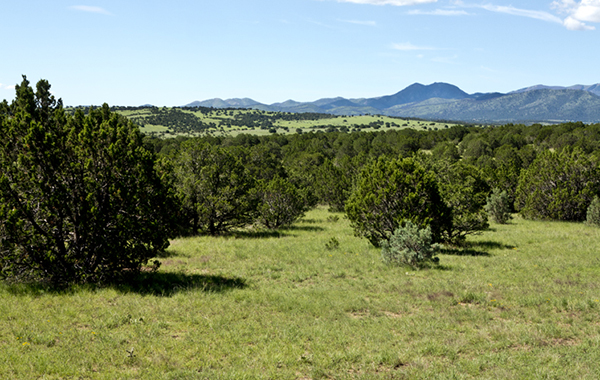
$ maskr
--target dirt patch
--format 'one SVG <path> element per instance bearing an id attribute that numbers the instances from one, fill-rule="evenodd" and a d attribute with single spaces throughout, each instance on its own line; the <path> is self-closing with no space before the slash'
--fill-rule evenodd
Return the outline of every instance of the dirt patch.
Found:
<path id="1" fill-rule="evenodd" d="M 387 316 L 391 318 L 402 318 L 403 316 L 403 315 L 399 313 L 395 313 L 387 311 L 382 312 Z"/>

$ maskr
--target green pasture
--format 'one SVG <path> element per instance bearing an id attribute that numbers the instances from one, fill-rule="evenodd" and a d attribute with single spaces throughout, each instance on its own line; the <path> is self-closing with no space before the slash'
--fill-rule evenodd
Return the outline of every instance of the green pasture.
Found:
<path id="1" fill-rule="evenodd" d="M 407 120 L 378 115 L 344 116 L 332 116 L 331 118 L 308 120 L 292 120 L 288 121 L 279 119 L 274 122 L 274 126 L 279 134 L 286 134 L 297 133 L 298 128 L 304 132 L 323 130 L 330 126 L 337 128 L 347 127 L 349 131 L 357 127 L 364 131 L 369 131 L 410 128 L 421 130 L 430 129 L 442 129 L 456 124 L 451 124 L 420 120 Z M 235 135 L 241 133 L 245 133 L 257 135 L 270 135 L 269 131 L 265 129 L 234 126 L 229 127 L 225 124 L 237 115 L 247 113 L 263 113 L 269 115 L 274 115 L 278 113 L 253 110 L 227 110 L 215 109 L 214 111 L 203 113 L 199 111 L 182 110 L 182 112 L 192 114 L 198 118 L 204 123 L 213 123 L 217 126 L 217 130 L 212 129 L 209 133 L 216 134 L 221 133 Z M 135 119 L 143 119 L 151 116 L 150 108 L 133 110 L 122 110 L 116 111 L 127 117 Z M 157 133 L 170 131 L 167 126 L 144 124 L 142 131 L 148 133 Z M 374 122 L 380 122 L 384 123 L 379 128 L 367 127 Z"/>
<path id="2" fill-rule="evenodd" d="M 517 218 L 507 225 L 494 225 L 481 235 L 470 238 L 464 248 L 448 248 L 440 256 L 440 267 L 416 271 L 383 265 L 379 250 L 353 235 L 345 216 L 318 208 L 290 228 L 277 232 L 242 230 L 224 237 L 193 237 L 173 240 L 157 273 L 147 273 L 132 285 L 103 288 L 82 287 L 58 292 L 34 286 L 0 284 L 0 379 L 393 379 L 597 379 L 600 374 L 600 229 L 577 223 L 529 221 Z"/>

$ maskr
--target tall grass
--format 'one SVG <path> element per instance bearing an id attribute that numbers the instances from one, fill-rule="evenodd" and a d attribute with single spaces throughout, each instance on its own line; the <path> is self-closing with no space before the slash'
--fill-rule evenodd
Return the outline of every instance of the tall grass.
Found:
<path id="1" fill-rule="evenodd" d="M 135 283 L 120 287 L 104 288 L 82 287 L 56 292 L 36 286 L 0 285 L 0 379 L 54 379 L 73 378 L 96 379 L 268 379 L 511 378 L 597 378 L 600 371 L 600 325 L 597 320 L 600 307 L 600 229 L 583 224 L 527 221 L 517 218 L 507 225 L 493 225 L 491 230 L 469 239 L 466 247 L 445 249 L 438 268 L 418 271 L 383 265 L 379 251 L 353 235 L 344 216 L 317 208 L 292 227 L 275 233 L 244 230 L 225 237 L 199 237 L 173 240 L 158 274 L 147 273 Z"/>

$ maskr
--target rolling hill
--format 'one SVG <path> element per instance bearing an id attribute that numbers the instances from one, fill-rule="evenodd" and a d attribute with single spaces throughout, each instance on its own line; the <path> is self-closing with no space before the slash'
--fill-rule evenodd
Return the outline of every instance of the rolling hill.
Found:
<path id="1" fill-rule="evenodd" d="M 214 99 L 191 103 L 185 106 L 199 106 L 219 108 L 252 108 L 266 111 L 327 113 L 337 115 L 381 114 L 389 116 L 419 118 L 433 120 L 452 120 L 477 123 L 536 122 L 547 122 L 552 123 L 568 121 L 582 121 L 588 123 L 600 123 L 600 84 L 590 85 L 578 85 L 566 87 L 538 85 L 521 89 L 505 94 L 496 92 L 468 94 L 456 86 L 446 83 L 435 83 L 428 85 L 415 83 L 392 95 L 371 98 L 347 99 L 342 97 L 321 99 L 311 102 L 297 102 L 292 100 L 268 105 L 247 98 L 241 99 Z"/>

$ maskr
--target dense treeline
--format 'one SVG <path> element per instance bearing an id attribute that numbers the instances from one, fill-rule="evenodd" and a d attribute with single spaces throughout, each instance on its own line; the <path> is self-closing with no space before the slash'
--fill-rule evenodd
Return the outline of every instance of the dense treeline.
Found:
<path id="1" fill-rule="evenodd" d="M 168 245 L 168 238 L 180 234 L 225 234 L 233 229 L 249 227 L 271 229 L 288 226 L 317 204 L 329 205 L 332 211 L 345 211 L 357 235 L 366 238 L 376 246 L 399 247 L 401 241 L 430 241 L 448 244 L 461 244 L 466 236 L 488 228 L 488 215 L 501 224 L 509 219 L 508 212 L 519 212 L 526 218 L 577 221 L 599 219 L 590 210 L 600 194 L 600 124 L 567 123 L 553 126 L 533 125 L 511 125 L 483 128 L 457 126 L 436 131 L 390 130 L 379 132 L 316 132 L 258 137 L 253 135 L 160 138 L 142 135 L 133 123 L 105 106 L 67 113 L 49 91 L 50 85 L 42 79 L 34 91 L 24 76 L 13 103 L 0 102 L 0 134 L 5 142 L 0 151 L 0 276 L 21 279 L 43 279 L 56 283 L 110 281 L 136 272 Z M 416 257 L 431 256 L 426 249 L 408 256 L 396 247 L 412 263 Z M 155 116 L 160 117 L 162 109 L 155 109 Z"/>
<path id="2" fill-rule="evenodd" d="M 335 210 L 343 210 L 363 166 L 380 158 L 391 159 L 412 157 L 422 167 L 435 173 L 439 189 L 446 203 L 453 211 L 453 227 L 444 232 L 445 240 L 458 242 L 467 234 L 487 227 L 487 217 L 483 210 L 487 198 L 494 189 L 506 191 L 511 211 L 522 211 L 523 215 L 534 218 L 570 220 L 584 220 L 586 209 L 598 191 L 596 173 L 600 140 L 600 124 L 566 123 L 552 126 L 534 125 L 510 125 L 482 128 L 461 126 L 435 131 L 419 131 L 411 129 L 376 132 L 332 133 L 315 132 L 292 135 L 274 135 L 261 137 L 250 135 L 207 137 L 191 139 L 180 137 L 172 139 L 147 138 L 145 143 L 161 156 L 176 157 L 185 144 L 207 144 L 231 151 L 249 168 L 258 163 L 248 158 L 257 151 L 270 155 L 270 165 L 278 165 L 281 175 L 306 193 L 305 197 L 308 202 L 326 204 Z M 534 200 L 532 187 L 546 188 L 546 203 L 536 207 L 529 204 Z M 564 168 L 565 174 L 544 166 L 547 162 L 556 162 L 555 166 Z M 546 185 L 538 182 L 545 176 L 559 176 Z M 570 209 L 551 213 L 540 211 L 548 207 L 552 209 L 564 207 Z M 569 183 L 575 183 L 573 189 L 561 189 Z M 563 198 L 574 199 L 570 207 Z M 254 167 L 253 171 L 267 170 Z M 552 192 L 563 192 L 560 197 Z M 554 201 L 559 206 L 548 206 Z M 582 173 L 579 177 L 571 173 Z"/>

